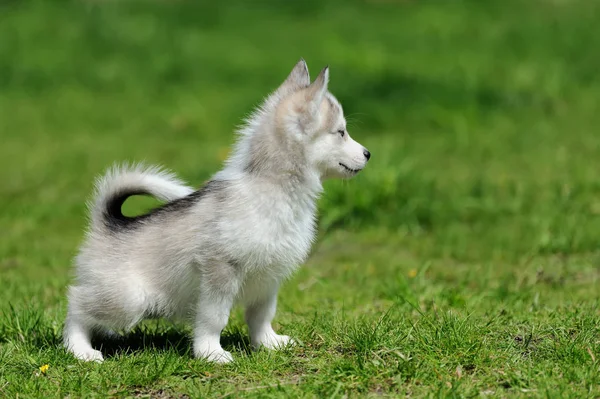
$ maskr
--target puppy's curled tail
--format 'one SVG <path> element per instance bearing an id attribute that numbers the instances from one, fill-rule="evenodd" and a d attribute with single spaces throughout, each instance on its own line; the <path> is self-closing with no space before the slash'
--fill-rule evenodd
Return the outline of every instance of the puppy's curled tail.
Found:
<path id="1" fill-rule="evenodd" d="M 129 218 L 123 215 L 121 208 L 128 197 L 135 195 L 151 195 L 161 200 L 169 202 L 190 195 L 194 190 L 181 181 L 173 174 L 155 166 L 149 167 L 141 165 L 115 165 L 102 176 L 96 180 L 94 198 L 89 205 L 91 217 L 91 229 L 100 228 L 107 225 L 125 223 Z"/>

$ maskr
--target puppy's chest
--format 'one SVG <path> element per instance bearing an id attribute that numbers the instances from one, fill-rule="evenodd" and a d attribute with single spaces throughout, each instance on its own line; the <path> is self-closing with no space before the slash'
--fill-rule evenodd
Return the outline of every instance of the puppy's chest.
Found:
<path id="1" fill-rule="evenodd" d="M 243 263 L 253 268 L 283 268 L 282 272 L 287 274 L 296 266 L 305 260 L 309 252 L 315 233 L 315 204 L 306 204 L 302 206 L 284 203 L 282 204 L 263 204 L 252 209 L 242 218 L 243 222 L 236 230 L 230 232 L 230 237 L 235 243 L 236 253 L 232 254 Z"/>

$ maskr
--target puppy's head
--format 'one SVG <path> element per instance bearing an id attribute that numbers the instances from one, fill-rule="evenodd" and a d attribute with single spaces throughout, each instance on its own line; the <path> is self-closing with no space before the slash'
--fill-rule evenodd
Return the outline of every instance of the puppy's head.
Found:
<path id="1" fill-rule="evenodd" d="M 275 118 L 278 131 L 294 143 L 295 151 L 301 151 L 307 166 L 315 171 L 323 178 L 350 178 L 354 176 L 365 167 L 370 157 L 369 151 L 350 137 L 344 116 L 342 106 L 332 94 L 328 92 L 329 68 L 325 67 L 319 74 L 315 81 L 311 83 L 307 66 L 304 60 L 300 60 L 293 69 L 288 77 L 276 92 L 281 100 L 277 106 Z"/>

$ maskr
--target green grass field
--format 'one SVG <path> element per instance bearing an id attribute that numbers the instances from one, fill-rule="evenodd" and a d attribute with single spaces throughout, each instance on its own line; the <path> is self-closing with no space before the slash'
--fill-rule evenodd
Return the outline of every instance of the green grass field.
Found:
<path id="1" fill-rule="evenodd" d="M 402 1 L 205 2 L 201 1 L 6 1 L 0 4 L 0 397 L 334 397 L 600 397 L 600 2 L 594 0 Z M 309 262 L 282 288 L 276 325 L 281 332 L 296 337 L 302 344 L 284 352 L 250 351 L 241 312 L 237 309 L 223 335 L 223 345 L 235 355 L 236 363 L 220 366 L 192 359 L 188 328 L 150 320 L 122 339 L 97 341 L 107 357 L 104 364 L 80 363 L 60 346 L 71 264 L 85 227 L 85 202 L 91 193 L 93 179 L 115 161 L 142 161 L 164 164 L 198 187 L 216 171 L 234 139 L 234 128 L 268 92 L 276 87 L 299 58 L 304 56 L 313 75 L 327 63 L 331 69 L 330 88 L 345 107 L 353 136 L 373 152 L 369 166 L 351 182 L 330 181 L 319 205 L 320 233 Z M 126 205 L 129 213 L 140 212 L 155 204 L 135 197 Z"/>

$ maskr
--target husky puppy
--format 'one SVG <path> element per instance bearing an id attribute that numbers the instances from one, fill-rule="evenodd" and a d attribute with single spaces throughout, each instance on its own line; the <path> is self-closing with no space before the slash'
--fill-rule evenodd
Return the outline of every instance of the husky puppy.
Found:
<path id="1" fill-rule="evenodd" d="M 322 181 L 327 178 L 351 178 L 364 168 L 370 157 L 369 151 L 348 134 L 341 105 L 328 91 L 329 69 L 325 67 L 311 85 L 306 61 L 300 60 L 280 87 L 269 96 L 241 129 L 237 143 L 225 166 L 203 187 L 195 191 L 171 175 L 157 168 L 131 167 L 115 167 L 97 181 L 95 196 L 90 208 L 90 227 L 76 259 L 76 278 L 68 293 L 69 305 L 64 331 L 64 346 L 78 358 L 90 361 L 103 361 L 102 353 L 91 346 L 91 334 L 131 329 L 143 319 L 160 317 L 189 320 L 193 325 L 193 352 L 196 357 L 223 363 L 233 361 L 232 355 L 220 346 L 220 335 L 227 323 L 231 307 L 238 302 L 243 305 L 253 347 L 280 348 L 294 343 L 290 337 L 276 334 L 271 325 L 275 313 L 278 288 L 306 259 L 315 235 L 316 201 L 322 191 Z M 128 197 L 141 194 L 153 196 L 166 201 L 164 205 L 142 216 L 130 217 L 124 216 L 120 208 Z"/>

